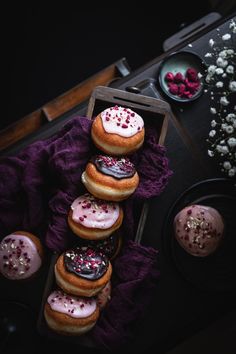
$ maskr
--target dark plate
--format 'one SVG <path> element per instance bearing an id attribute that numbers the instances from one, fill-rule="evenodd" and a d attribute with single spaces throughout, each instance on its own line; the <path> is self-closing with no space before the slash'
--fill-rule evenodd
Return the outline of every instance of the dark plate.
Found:
<path id="1" fill-rule="evenodd" d="M 27 352 L 27 348 L 32 348 L 36 345 L 37 338 L 37 334 L 34 325 L 36 316 L 30 308 L 25 304 L 13 301 L 5 301 L 1 300 L 0 303 L 0 352 L 3 354 L 18 352 L 19 353 Z"/>
<path id="2" fill-rule="evenodd" d="M 165 95 L 166 95 L 173 100 L 177 102 L 190 102 L 200 97 L 203 91 L 204 86 L 203 83 L 203 79 L 205 71 L 205 66 L 201 58 L 196 54 L 192 52 L 185 51 L 176 52 L 171 54 L 165 59 L 163 61 L 160 66 L 159 71 L 159 84 L 161 88 Z M 193 68 L 199 73 L 201 73 L 202 77 L 200 80 L 200 86 L 197 92 L 190 98 L 183 98 L 173 94 L 169 92 L 169 89 L 165 77 L 168 72 L 172 72 L 174 75 L 179 72 L 185 76 L 186 72 L 188 68 Z"/>
<path id="3" fill-rule="evenodd" d="M 164 250 L 172 260 L 183 277 L 194 285 L 203 290 L 212 291 L 236 291 L 236 236 L 235 231 L 236 209 L 236 188 L 233 180 L 223 179 L 217 179 L 205 180 L 194 185 L 184 192 L 172 207 L 167 217 L 164 225 L 163 240 Z M 207 205 L 215 208 L 222 214 L 225 224 L 225 234 L 223 240 L 218 248 L 213 254 L 206 257 L 196 257 L 189 254 L 181 247 L 174 237 L 173 222 L 175 215 L 184 207 L 192 204 L 198 204 Z"/>

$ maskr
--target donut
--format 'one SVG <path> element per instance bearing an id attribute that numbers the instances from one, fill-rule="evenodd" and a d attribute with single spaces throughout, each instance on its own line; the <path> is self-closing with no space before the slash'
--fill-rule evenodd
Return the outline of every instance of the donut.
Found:
<path id="1" fill-rule="evenodd" d="M 90 240 L 80 239 L 79 244 L 81 246 L 86 246 L 94 248 L 99 252 L 105 254 L 109 260 L 113 260 L 118 254 L 121 248 L 122 242 L 122 236 L 120 232 L 118 230 L 108 237 L 108 238 L 100 240 Z"/>
<path id="2" fill-rule="evenodd" d="M 98 307 L 100 308 L 100 310 L 104 309 L 106 305 L 111 298 L 111 282 L 109 281 L 101 291 L 97 294 L 96 298 Z"/>
<path id="3" fill-rule="evenodd" d="M 69 226 L 75 235 L 79 236 L 82 238 L 93 240 L 103 239 L 108 237 L 116 230 L 121 226 L 123 219 L 123 211 L 120 205 L 116 203 L 99 199 L 88 193 L 87 193 L 74 200 L 71 206 L 68 217 L 68 222 Z"/>
<path id="4" fill-rule="evenodd" d="M 218 247 L 222 239 L 224 231 L 224 224 L 223 219 L 219 212 L 214 208 L 209 206 L 199 205 L 191 205 L 184 208 L 178 212 L 174 219 L 174 231 L 175 237 L 178 242 L 183 249 L 191 255 L 195 256 L 204 257 L 209 255 L 213 253 Z"/>
<path id="5" fill-rule="evenodd" d="M 95 325 L 100 313 L 99 308 L 95 299 L 91 298 L 80 297 L 69 295 L 60 290 L 54 290 L 48 297 L 44 307 L 44 315 L 47 325 L 53 330 L 60 334 L 71 335 L 80 335 L 85 333 L 92 329 L 93 326 Z"/>
<path id="6" fill-rule="evenodd" d="M 3 238 L 0 244 L 0 273 L 5 277 L 11 280 L 21 280 L 30 278 L 38 272 L 40 268 L 42 263 L 43 253 L 43 248 L 39 239 L 34 235 L 28 232 L 22 231 L 17 231 Z"/>
<path id="7" fill-rule="evenodd" d="M 93 248 L 84 246 L 85 247 L 77 247 L 69 250 L 60 255 L 55 265 L 55 279 L 59 287 L 69 294 L 89 297 L 93 296 L 99 292 L 111 278 L 112 270 L 111 263 L 105 255 Z"/>
<path id="8" fill-rule="evenodd" d="M 126 157 L 114 157 L 102 155 L 97 155 L 92 157 L 81 177 L 83 183 L 89 192 L 98 198 L 103 199 L 110 201 L 121 201 L 127 199 L 130 195 L 134 193 L 139 183 L 139 177 L 132 162 Z"/>
<path id="9" fill-rule="evenodd" d="M 145 131 L 144 126 L 144 122 L 141 116 L 129 108 L 120 107 L 116 105 L 116 106 L 107 108 L 95 117 L 92 124 L 91 133 L 91 137 L 96 147 L 107 154 L 115 155 L 119 156 L 129 154 L 139 149 L 142 145 L 144 141 L 144 137 Z"/>

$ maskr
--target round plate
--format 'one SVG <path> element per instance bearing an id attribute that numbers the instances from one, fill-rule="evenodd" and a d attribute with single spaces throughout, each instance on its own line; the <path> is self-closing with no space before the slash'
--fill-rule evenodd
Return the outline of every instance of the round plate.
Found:
<path id="1" fill-rule="evenodd" d="M 176 267 L 184 278 L 199 288 L 211 291 L 236 291 L 236 236 L 235 231 L 236 209 L 236 188 L 232 180 L 224 179 L 212 179 L 203 181 L 194 185 L 183 193 L 177 201 L 173 205 L 166 219 L 163 234 L 163 244 L 165 250 L 174 262 Z M 173 222 L 176 214 L 183 208 L 192 204 L 199 204 L 213 207 L 219 211 L 223 217 L 225 224 L 225 235 L 218 249 L 211 255 L 204 257 L 198 257 L 188 254 L 178 243 L 174 236 Z"/>
<path id="2" fill-rule="evenodd" d="M 180 102 L 190 102 L 200 97 L 203 91 L 204 83 L 203 77 L 204 77 L 205 68 L 204 64 L 202 60 L 199 56 L 194 53 L 186 51 L 181 51 L 173 53 L 164 60 L 160 66 L 159 71 L 159 83 L 161 88 L 165 94 L 173 100 Z M 184 77 L 188 68 L 192 68 L 202 75 L 202 77 L 200 80 L 200 86 L 197 92 L 190 98 L 183 98 L 173 94 L 169 92 L 169 88 L 166 81 L 165 77 L 168 72 L 175 74 L 180 72 Z"/>
<path id="3" fill-rule="evenodd" d="M 23 352 L 27 350 L 26 343 L 30 348 L 32 345 L 36 345 L 37 335 L 34 324 L 35 324 L 35 316 L 31 310 L 27 305 L 20 303 L 12 301 L 5 301 L 1 300 L 0 303 L 0 352 L 4 350 L 4 353 Z"/>

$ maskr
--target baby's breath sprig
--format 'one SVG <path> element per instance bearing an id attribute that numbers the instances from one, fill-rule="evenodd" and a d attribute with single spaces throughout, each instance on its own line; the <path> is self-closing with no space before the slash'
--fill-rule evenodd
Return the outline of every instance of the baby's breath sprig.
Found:
<path id="1" fill-rule="evenodd" d="M 236 20 L 232 19 L 229 23 L 228 33 L 222 34 L 219 28 L 217 30 L 216 39 L 210 39 L 209 42 L 210 51 L 205 54 L 207 68 L 205 80 L 207 89 L 204 91 L 210 91 L 211 102 L 210 107 L 210 113 L 215 117 L 211 121 L 211 125 L 207 142 L 209 143 L 208 156 L 211 157 L 217 157 L 220 162 L 220 166 L 223 172 L 229 177 L 236 177 Z"/>

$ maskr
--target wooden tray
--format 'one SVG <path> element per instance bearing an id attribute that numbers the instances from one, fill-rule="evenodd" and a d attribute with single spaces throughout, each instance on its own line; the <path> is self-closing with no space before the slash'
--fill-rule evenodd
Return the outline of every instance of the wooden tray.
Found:
<path id="1" fill-rule="evenodd" d="M 123 91 L 102 86 L 98 86 L 93 92 L 90 99 L 87 111 L 87 117 L 92 120 L 98 113 L 107 108 L 116 104 L 133 109 L 144 118 L 144 123 L 148 121 L 156 127 L 157 134 L 156 138 L 158 143 L 163 145 L 164 143 L 167 130 L 168 120 L 170 113 L 170 109 L 169 104 L 161 100 Z M 39 333 L 44 336 L 48 336 L 55 339 L 59 339 L 67 341 L 87 347 L 95 347 L 95 346 L 88 333 L 78 337 L 63 336 L 54 332 L 48 327 L 44 318 L 44 307 L 48 297 L 55 285 L 54 266 L 60 254 L 55 254 L 52 256 L 41 304 L 41 307 L 38 319 L 37 326 Z M 150 203 L 147 200 L 135 210 L 137 227 L 135 235 L 135 241 L 140 244 L 141 241 Z"/>

